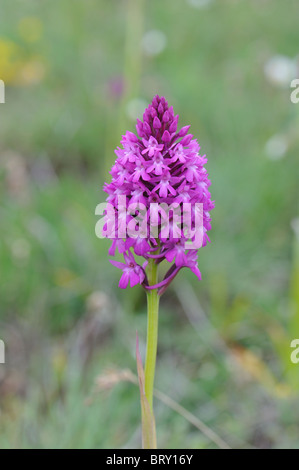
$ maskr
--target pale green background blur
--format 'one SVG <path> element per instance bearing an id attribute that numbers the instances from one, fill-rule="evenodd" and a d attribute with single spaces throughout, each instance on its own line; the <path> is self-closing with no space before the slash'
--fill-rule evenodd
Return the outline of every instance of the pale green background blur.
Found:
<path id="1" fill-rule="evenodd" d="M 290 342 L 299 336 L 299 219 L 298 194 L 299 106 L 290 102 L 290 82 L 299 76 L 299 4 L 297 0 L 176 0 L 43 0 L 0 0 L 0 77 L 6 84 L 6 104 L 0 104 L 0 337 L 6 344 L 6 365 L 0 365 L 0 448 L 137 448 L 141 446 L 139 391 L 134 384 L 124 381 L 124 368 L 135 372 L 135 335 L 138 330 L 143 358 L 146 332 L 146 297 L 140 286 L 122 292 L 117 288 L 120 272 L 108 263 L 108 242 L 95 238 L 95 207 L 105 196 L 101 189 L 114 158 L 114 149 L 126 129 L 135 131 L 135 122 L 156 92 L 165 96 L 180 116 L 180 125 L 189 125 L 209 159 L 207 167 L 212 181 L 211 192 L 217 206 L 212 214 L 211 244 L 199 251 L 202 282 L 184 270 L 162 299 L 156 387 L 212 429 L 222 441 L 212 439 L 158 398 L 155 403 L 158 440 L 160 448 L 215 448 L 223 442 L 232 448 L 298 448 L 299 418 L 298 400 L 299 366 L 290 362 Z"/>

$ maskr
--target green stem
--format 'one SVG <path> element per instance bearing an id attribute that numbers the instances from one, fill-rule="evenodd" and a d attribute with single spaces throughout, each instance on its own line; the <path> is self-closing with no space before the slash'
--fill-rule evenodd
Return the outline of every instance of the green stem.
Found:
<path id="1" fill-rule="evenodd" d="M 158 330 L 159 297 L 157 288 L 147 292 L 147 304 L 148 308 L 147 319 L 147 344 L 145 368 L 145 393 L 152 413 L 153 411 L 153 397 L 154 381 L 157 350 Z M 147 273 L 149 285 L 155 285 L 158 281 L 158 267 L 154 260 L 150 258 L 147 269 Z"/>

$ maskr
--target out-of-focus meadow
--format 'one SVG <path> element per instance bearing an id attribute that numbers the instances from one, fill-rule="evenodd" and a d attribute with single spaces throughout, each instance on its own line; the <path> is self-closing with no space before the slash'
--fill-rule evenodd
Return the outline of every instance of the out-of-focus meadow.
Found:
<path id="1" fill-rule="evenodd" d="M 6 344 L 6 365 L 0 365 L 0 448 L 139 448 L 141 440 L 139 394 L 135 382 L 135 336 L 138 329 L 142 355 L 145 347 L 146 323 L 145 295 L 140 286 L 124 291 L 118 290 L 119 271 L 108 263 L 108 242 L 95 238 L 95 206 L 106 198 L 101 189 L 114 158 L 114 149 L 125 129 L 135 131 L 135 122 L 156 92 L 165 96 L 180 116 L 180 125 L 192 124 L 191 129 L 209 159 L 207 167 L 212 181 L 211 192 L 216 203 L 210 244 L 199 252 L 199 266 L 203 275 L 200 284 L 192 273 L 183 270 L 161 301 L 160 326 L 156 386 L 159 392 L 155 404 L 159 446 L 163 448 L 212 448 L 227 445 L 234 448 L 298 448 L 299 414 L 298 402 L 299 366 L 290 362 L 291 340 L 299 337 L 299 213 L 298 196 L 299 106 L 290 102 L 290 81 L 299 76 L 297 57 L 299 53 L 298 1 L 168 0 L 101 0 L 19 1 L 1 0 L 0 29 L 0 77 L 6 84 L 6 104 L 0 104 L 0 242 L 0 337 Z"/>

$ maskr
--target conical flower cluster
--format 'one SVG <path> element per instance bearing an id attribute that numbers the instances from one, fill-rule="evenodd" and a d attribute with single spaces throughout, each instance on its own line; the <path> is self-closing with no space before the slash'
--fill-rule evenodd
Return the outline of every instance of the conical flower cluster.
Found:
<path id="1" fill-rule="evenodd" d="M 123 270 L 119 286 L 125 289 L 130 282 L 131 287 L 140 283 L 147 289 L 160 288 L 161 294 L 182 267 L 189 267 L 200 279 L 201 277 L 197 262 L 198 249 L 209 241 L 207 233 L 211 228 L 210 210 L 214 208 L 209 190 L 210 182 L 207 171 L 204 166 L 207 161 L 206 155 L 199 155 L 200 149 L 197 141 L 189 132 L 190 125 L 177 130 L 179 117 L 168 104 L 164 97 L 156 95 L 144 113 L 143 122 L 138 119 L 136 127 L 138 136 L 128 131 L 121 139 L 122 146 L 115 151 L 117 158 L 111 170 L 112 181 L 103 187 L 108 196 L 106 200 L 114 210 L 115 219 L 113 223 L 114 232 L 107 230 L 108 223 L 104 226 L 105 236 L 114 240 L 108 254 L 114 257 L 116 248 L 124 257 L 124 264 L 111 260 L 112 264 Z M 164 279 L 158 284 L 149 287 L 145 269 L 148 258 L 154 258 L 158 264 L 166 259 L 171 265 Z M 140 265 L 135 258 L 142 256 L 146 262 Z M 186 214 L 188 230 L 182 220 Z M 196 242 L 198 233 L 200 236 L 200 243 Z M 177 210 L 180 216 L 178 221 Z"/>

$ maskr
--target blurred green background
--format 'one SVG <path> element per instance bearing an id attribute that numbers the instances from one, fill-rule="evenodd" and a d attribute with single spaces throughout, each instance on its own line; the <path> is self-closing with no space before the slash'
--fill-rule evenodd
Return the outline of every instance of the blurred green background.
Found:
<path id="1" fill-rule="evenodd" d="M 299 219 L 298 194 L 299 106 L 290 102 L 290 81 L 298 77 L 299 31 L 298 26 L 299 4 L 297 0 L 180 0 L 100 0 L 20 1 L 0 0 L 0 77 L 6 84 L 6 104 L 0 104 L 0 337 L 6 344 L 6 365 L 0 365 L 0 448 L 135 448 L 141 445 L 139 393 L 129 370 L 135 374 L 135 335 L 138 330 L 143 358 L 146 334 L 146 298 L 141 288 L 118 290 L 119 273 L 108 261 L 109 242 L 95 238 L 95 206 L 105 198 L 102 187 L 114 158 L 114 150 L 126 128 L 135 131 L 135 122 L 156 93 L 164 95 L 180 116 L 180 125 L 192 124 L 191 129 L 209 159 L 207 167 L 212 181 L 211 191 L 216 204 L 210 245 L 201 250 L 198 258 L 203 280 L 199 284 L 192 273 L 182 272 L 162 299 L 156 386 L 161 393 L 155 402 L 158 439 L 160 448 L 212 448 L 227 445 L 234 448 L 298 448 L 299 414 L 298 402 L 299 366 L 290 362 L 290 342 L 299 336 Z"/>

